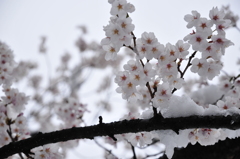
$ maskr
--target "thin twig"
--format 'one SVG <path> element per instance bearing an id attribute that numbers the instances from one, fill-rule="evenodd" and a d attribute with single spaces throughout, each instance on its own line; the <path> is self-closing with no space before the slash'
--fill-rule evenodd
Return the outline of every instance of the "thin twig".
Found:
<path id="1" fill-rule="evenodd" d="M 131 147 L 133 154 L 133 159 L 137 159 L 135 149 L 133 145 L 131 143 Z"/>
<path id="2" fill-rule="evenodd" d="M 181 58 L 177 64 L 177 68 L 179 73 L 182 74 L 183 74 L 181 70 L 180 69 L 181 64 L 182 60 Z"/>
<path id="3" fill-rule="evenodd" d="M 236 26 L 235 27 L 240 33 L 240 28 Z"/>
<path id="4" fill-rule="evenodd" d="M 10 121 L 8 122 L 7 123 L 9 127 L 9 131 L 8 129 L 7 132 L 13 143 L 14 141 L 15 143 L 15 140 L 12 135 L 11 125 L 10 127 L 11 123 L 8 123 L 12 121 Z M 18 155 L 19 155 L 21 159 L 24 159 L 21 153 L 18 153 Z"/>
<path id="5" fill-rule="evenodd" d="M 191 61 L 194 57 L 197 52 L 196 50 L 195 52 L 193 52 L 191 56 L 190 56 L 187 64 L 183 72 L 182 72 L 180 68 L 182 60 L 180 58 L 180 61 L 176 64 L 178 64 L 177 68 L 179 73 L 180 73 L 180 78 L 184 79 L 183 78 L 183 77 L 185 74 L 188 68 L 192 65 L 191 62 Z M 178 89 L 174 88 L 171 93 L 173 94 L 173 93 Z"/>
<path id="6" fill-rule="evenodd" d="M 182 79 L 187 70 L 192 64 L 191 65 L 191 61 L 194 57 L 197 52 L 196 50 L 189 58 L 188 62 L 184 70 L 181 75 L 181 77 Z"/>
<path id="7" fill-rule="evenodd" d="M 113 154 L 111 150 L 108 149 L 102 145 L 95 139 L 94 138 L 94 142 L 100 147 L 106 151 L 110 154 L 117 158 L 119 158 L 117 156 Z"/>
<path id="8" fill-rule="evenodd" d="M 238 76 L 231 77 L 229 81 L 231 81 L 235 82 L 236 79 L 240 78 L 240 74 L 236 75 Z"/>
<path id="9" fill-rule="evenodd" d="M 136 37 L 132 31 L 131 34 L 133 36 L 134 48 L 136 47 Z"/>

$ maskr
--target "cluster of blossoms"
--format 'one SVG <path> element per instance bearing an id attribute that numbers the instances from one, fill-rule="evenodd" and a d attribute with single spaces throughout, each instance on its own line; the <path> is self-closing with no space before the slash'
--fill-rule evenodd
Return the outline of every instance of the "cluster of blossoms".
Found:
<path id="1" fill-rule="evenodd" d="M 169 99 L 171 95 L 171 91 L 173 88 L 180 89 L 184 81 L 183 80 L 180 73 L 178 71 L 178 63 L 182 61 L 188 59 L 185 57 L 189 54 L 188 50 L 190 46 L 188 43 L 184 43 L 181 39 L 174 45 L 169 43 L 165 46 L 162 44 L 160 44 L 154 34 L 155 33 L 149 32 L 151 33 L 144 32 L 141 37 L 142 38 L 137 39 L 136 46 L 137 47 L 136 54 L 136 60 L 129 60 L 124 66 L 124 71 L 120 71 L 116 76 L 115 81 L 119 86 L 116 91 L 123 94 L 123 99 L 127 99 L 130 101 L 134 101 L 138 100 L 140 104 L 141 103 L 145 103 L 147 106 L 150 103 L 145 101 L 151 101 L 152 97 L 153 106 L 157 108 L 164 106 Z M 147 83 L 151 83 L 151 87 L 147 88 L 154 92 L 155 92 L 155 96 L 146 95 L 145 92 Z M 143 61 L 145 58 L 147 61 L 144 65 Z M 151 59 L 154 62 L 150 62 Z"/>
<path id="2" fill-rule="evenodd" d="M 152 65 L 149 63 L 147 64 L 143 67 L 140 63 L 139 61 L 131 60 L 124 66 L 125 71 L 123 71 L 119 72 L 115 79 L 115 81 L 120 87 L 116 88 L 119 93 L 122 93 L 123 99 L 128 99 L 131 101 L 135 101 L 138 99 L 142 100 L 142 96 L 138 90 L 139 90 L 143 87 L 144 88 L 147 81 L 154 76 L 154 70 L 152 69 Z"/>
<path id="3" fill-rule="evenodd" d="M 109 0 L 109 3 L 112 4 L 111 12 L 110 12 L 112 16 L 110 20 L 109 25 L 105 26 L 104 29 L 105 32 L 107 37 L 106 38 L 102 40 L 101 44 L 103 45 L 103 49 L 107 52 L 105 56 L 106 61 L 107 60 L 114 59 L 114 61 L 117 57 L 117 54 L 122 46 L 124 45 L 129 46 L 131 43 L 132 37 L 133 37 L 131 33 L 134 29 L 134 25 L 132 24 L 132 20 L 128 15 L 128 13 L 132 13 L 135 9 L 135 7 L 131 4 L 126 2 L 126 0 Z"/>
<path id="4" fill-rule="evenodd" d="M 200 14 L 196 11 L 192 11 L 192 15 L 188 14 L 184 18 L 187 23 L 188 21 L 187 28 L 195 27 L 195 31 L 184 38 L 184 40 L 189 42 L 192 46 L 193 50 L 201 52 L 201 59 L 197 58 L 193 59 L 192 64 L 191 71 L 195 73 L 204 78 L 211 80 L 216 76 L 220 74 L 220 71 L 222 68 L 221 56 L 225 54 L 225 48 L 234 44 L 226 38 L 224 29 L 229 27 L 232 22 L 228 19 L 224 19 L 225 15 L 224 10 L 220 10 L 216 7 L 211 10 L 209 14 L 210 19 L 202 18 Z"/>
<path id="5" fill-rule="evenodd" d="M 178 71 L 178 66 L 183 60 L 187 60 L 186 56 L 189 54 L 188 50 L 190 45 L 180 40 L 174 45 L 169 43 L 165 46 L 159 43 L 153 32 L 148 33 L 144 32 L 141 37 L 136 40 L 136 45 L 132 46 L 131 40 L 133 39 L 133 33 L 134 25 L 131 24 L 131 21 L 122 23 L 118 23 L 118 20 L 111 20 L 109 25 L 103 28 L 107 37 L 102 40 L 103 49 L 107 52 L 105 56 L 107 60 L 115 60 L 120 47 L 127 46 L 133 50 L 136 54 L 136 60 L 130 60 L 124 67 L 124 71 L 119 72 L 116 77 L 115 81 L 119 86 L 116 92 L 122 93 L 123 99 L 126 99 L 130 101 L 137 101 L 140 103 L 145 103 L 146 106 L 150 103 L 145 101 L 152 101 L 154 103 L 154 107 L 158 108 L 162 105 L 165 105 L 165 101 L 169 100 L 172 88 L 180 89 L 182 85 L 183 81 L 181 75 Z M 112 7 L 111 14 L 115 15 L 114 19 L 124 18 L 125 20 L 130 18 L 127 13 L 129 8 L 134 8 L 133 6 L 125 1 L 120 0 L 111 1 Z M 152 92 L 156 91 L 155 96 L 151 95 L 146 96 L 143 90 L 146 90 L 146 83 L 151 83 L 152 87 L 149 86 Z M 126 39 L 129 39 L 127 43 L 122 41 L 123 37 L 129 37 Z M 124 26 L 124 28 L 130 28 L 125 31 L 119 26 Z M 147 61 L 144 65 L 143 61 L 145 58 Z M 155 61 L 150 63 L 150 60 Z M 119 34 L 123 32 L 124 34 Z M 115 48 L 117 45 L 117 49 Z"/>
<path id="6" fill-rule="evenodd" d="M 235 107 L 240 108 L 240 80 L 238 79 L 232 79 L 230 80 L 226 78 L 221 81 L 221 83 L 220 88 L 224 95 L 221 97 L 224 97 L 215 104 L 219 107 L 219 108 L 227 110 Z"/>
<path id="7" fill-rule="evenodd" d="M 217 8 L 211 9 L 209 15 L 210 19 L 200 17 L 200 14 L 196 11 L 192 11 L 192 15 L 188 14 L 184 18 L 188 23 L 187 28 L 195 27 L 195 31 L 194 31 L 183 39 L 189 43 L 184 43 L 181 39 L 174 45 L 167 43 L 166 46 L 158 42 L 158 40 L 152 32 L 148 33 L 144 32 L 140 38 L 138 38 L 134 44 L 130 43 L 127 44 L 117 41 L 122 38 L 113 38 L 113 35 L 110 36 L 109 32 L 114 33 L 114 30 L 120 30 L 118 29 L 112 29 L 111 24 L 104 28 L 107 38 L 103 39 L 102 42 L 103 48 L 107 47 L 107 43 L 113 44 L 118 43 L 119 48 L 122 46 L 127 46 L 133 50 L 136 54 L 136 60 L 129 60 L 125 66 L 124 64 L 124 71 L 120 71 L 114 81 L 119 85 L 117 92 L 122 93 L 123 99 L 126 99 L 130 101 L 145 100 L 139 103 L 146 103 L 145 101 L 152 101 L 154 107 L 158 108 L 166 104 L 172 93 L 173 89 L 179 89 L 182 87 L 184 74 L 189 65 L 189 63 L 182 72 L 180 67 L 182 63 L 182 61 L 187 60 L 192 63 L 191 71 L 199 74 L 200 77 L 211 80 L 220 73 L 222 66 L 221 58 L 225 52 L 225 48 L 233 44 L 230 40 L 226 39 L 224 29 L 230 26 L 231 21 L 228 19 L 224 19 L 225 15 L 224 11 Z M 125 18 L 130 18 L 127 14 L 127 10 L 124 10 L 124 6 L 129 4 L 126 1 L 116 0 L 111 2 L 112 5 L 111 14 L 115 13 L 118 18 L 123 16 Z M 197 52 L 201 52 L 201 58 L 196 58 L 192 59 L 188 57 L 190 45 L 195 52 L 192 54 L 192 58 Z M 147 99 L 145 95 L 140 93 L 150 82 L 152 86 L 147 88 L 150 94 Z M 143 61 L 145 58 L 147 62 L 144 65 Z M 110 58 L 114 61 L 115 57 Z M 215 30 L 212 29 L 215 24 Z M 110 53 L 107 51 L 106 56 Z M 116 5 L 118 9 L 116 12 Z"/>
<path id="8" fill-rule="evenodd" d="M 0 84 L 9 85 L 13 84 L 12 83 L 13 75 L 12 75 L 15 64 L 15 63 L 12 51 L 5 43 L 1 42 L 0 43 Z"/>
<path id="9" fill-rule="evenodd" d="M 27 119 L 24 115 L 25 106 L 29 100 L 29 97 L 17 89 L 12 87 L 14 83 L 20 80 L 20 79 L 28 74 L 28 70 L 36 67 L 30 63 L 24 63 L 22 62 L 18 64 L 14 61 L 13 54 L 9 47 L 4 43 L 0 42 L 0 59 L 1 63 L 0 70 L 0 74 L 1 78 L 0 85 L 2 85 L 3 93 L 1 97 L 0 106 L 0 147 L 8 144 L 14 142 L 28 138 L 31 136 L 31 132 L 28 126 Z M 61 127 L 62 129 L 71 127 L 78 126 L 83 115 L 86 110 L 85 105 L 80 104 L 76 99 L 70 98 L 61 105 L 62 107 L 55 110 L 57 115 L 64 123 Z M 77 140 L 73 141 L 69 141 L 66 145 L 66 142 L 53 145 L 46 145 L 42 147 L 41 146 L 32 150 L 31 149 L 31 154 L 27 154 L 37 159 L 59 159 L 63 158 L 63 154 L 69 147 L 73 147 L 77 146 L 78 142 Z M 39 76 L 34 76 L 30 79 L 32 82 L 32 87 L 37 90 L 39 90 L 39 86 L 40 80 Z M 46 118 L 43 118 L 44 125 L 49 125 L 46 122 Z M 62 153 L 59 153 L 60 146 L 62 149 Z M 15 155 L 11 158 L 15 158 L 19 155 Z M 21 159 L 22 154 L 19 154 Z M 47 131 L 51 129 L 46 129 Z M 39 122 L 41 123 L 41 119 Z"/>
<path id="10" fill-rule="evenodd" d="M 55 109 L 57 115 L 60 120 L 64 122 L 63 128 L 69 128 L 78 126 L 80 122 L 77 120 L 76 119 L 82 120 L 81 119 L 86 111 L 86 105 L 84 105 L 78 102 L 77 99 L 73 98 L 68 98 L 70 99 L 65 99 L 65 101 Z"/>
<path id="11" fill-rule="evenodd" d="M 33 149 L 32 151 L 35 152 L 35 156 L 34 159 L 60 159 L 64 157 L 60 154 L 59 155 L 58 149 L 60 148 L 54 145 L 50 144 L 48 145 L 44 145 L 44 146 Z"/>
<path id="12" fill-rule="evenodd" d="M 226 6 L 223 6 L 223 9 L 225 13 L 225 15 L 224 19 L 228 19 L 231 20 L 231 24 L 234 28 L 235 27 L 238 25 L 236 24 L 239 19 L 239 16 L 238 15 L 234 15 L 234 14 L 230 9 L 229 5 Z"/>
<path id="13" fill-rule="evenodd" d="M 4 91 L 4 96 L 1 97 L 0 106 L 0 146 L 2 146 L 11 142 L 17 141 L 29 137 L 29 131 L 27 127 L 26 117 L 24 116 L 23 115 L 22 111 L 24 110 L 26 103 L 27 105 L 28 98 L 25 94 L 18 91 L 18 89 L 12 88 L 11 88 L 14 78 L 15 80 L 15 75 L 14 71 L 16 64 L 13 58 L 13 54 L 9 47 L 4 43 L 0 41 L 0 59 L 1 63 L 0 70 L 0 85 L 2 85 L 3 93 Z"/>
<path id="14" fill-rule="evenodd" d="M 181 116 L 198 115 L 202 115 L 227 114 L 231 112 L 238 112 L 240 96 L 239 87 L 239 79 L 229 80 L 229 78 L 224 81 L 221 88 L 217 87 L 213 87 L 193 93 L 192 97 L 184 96 L 180 97 L 172 94 L 177 90 L 181 88 L 184 83 L 183 77 L 188 67 L 194 73 L 198 73 L 202 80 L 211 80 L 219 74 L 223 66 L 220 58 L 225 54 L 225 48 L 234 44 L 226 38 L 225 29 L 231 25 L 231 21 L 225 17 L 224 9 L 220 10 L 217 7 L 212 9 L 209 14 L 210 19 L 204 18 L 196 11 L 192 11 L 192 15 L 188 14 L 184 18 L 187 23 L 187 28 L 195 27 L 195 30 L 184 38 L 184 40 L 179 40 L 175 45 L 168 43 L 165 46 L 161 44 L 152 32 L 146 32 L 142 33 L 141 38 L 132 37 L 133 43 L 130 38 L 127 44 L 122 41 L 123 37 L 115 37 L 123 34 L 115 34 L 121 31 L 111 26 L 111 22 L 115 24 L 118 18 L 121 17 L 122 11 L 120 6 L 127 3 L 120 0 L 111 1 L 112 6 L 111 15 L 116 5 L 119 12 L 115 12 L 117 16 L 111 20 L 110 25 L 104 28 L 107 38 L 102 40 L 103 49 L 106 51 L 106 60 L 115 60 L 120 47 L 126 46 L 132 50 L 135 54 L 135 59 L 129 61 L 123 66 L 124 70 L 117 73 L 115 80 L 119 87 L 115 90 L 119 93 L 122 93 L 122 98 L 127 100 L 136 107 L 139 106 L 144 110 L 141 116 L 138 109 L 131 109 L 135 111 L 122 118 L 128 120 L 140 118 L 145 119 L 153 117 L 154 114 L 150 107 L 155 107 L 163 116 L 168 118 Z M 151 143 L 153 139 L 160 139 L 161 143 L 165 144 L 166 148 L 165 152 L 170 159 L 173 155 L 174 147 L 186 147 L 188 143 L 194 144 L 198 142 L 203 145 L 215 144 L 219 140 L 224 140 L 226 137 L 233 138 L 239 135 L 239 131 L 233 131 L 222 129 L 203 129 L 191 129 L 181 130 L 178 134 L 171 130 L 123 134 L 115 136 L 119 140 L 126 140 L 134 146 L 138 146 L 142 147 Z M 201 100 L 193 100 L 199 96 L 206 96 L 209 89 L 218 92 L 210 101 L 207 97 Z M 125 9 L 123 18 L 130 18 Z M 193 52 L 188 58 L 190 45 Z M 197 54 L 201 54 L 201 58 L 193 58 Z M 184 69 L 183 67 L 183 61 L 188 61 Z M 133 34 L 133 30 L 127 32 Z M 118 46 L 116 50 L 114 46 Z"/>

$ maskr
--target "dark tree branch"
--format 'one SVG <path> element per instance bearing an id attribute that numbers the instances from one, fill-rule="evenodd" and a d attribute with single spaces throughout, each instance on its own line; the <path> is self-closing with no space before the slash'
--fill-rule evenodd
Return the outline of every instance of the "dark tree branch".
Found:
<path id="1" fill-rule="evenodd" d="M 169 129 L 177 131 L 182 129 L 199 128 L 226 128 L 235 130 L 240 128 L 240 114 L 234 114 L 230 116 L 195 116 L 172 118 L 163 118 L 160 116 L 155 116 L 149 119 L 145 119 L 125 120 L 116 122 L 108 123 L 104 123 L 92 126 L 81 127 L 61 130 L 47 133 L 40 133 L 30 138 L 11 143 L 0 148 L 0 158 L 6 158 L 13 155 L 17 153 L 24 152 L 36 147 L 52 143 L 62 142 L 70 140 L 79 139 L 92 139 L 97 136 L 109 136 L 109 134 L 113 135 L 127 133 L 133 133 L 146 131 L 161 130 L 167 130 Z"/>
<path id="2" fill-rule="evenodd" d="M 186 148 L 175 148 L 174 154 L 172 158 L 173 159 L 239 159 L 240 157 L 240 147 L 239 142 L 240 144 L 240 138 L 232 139 L 227 139 L 223 141 L 218 141 L 215 145 L 203 146 L 198 143 L 197 143 L 194 145 L 189 144 Z"/>

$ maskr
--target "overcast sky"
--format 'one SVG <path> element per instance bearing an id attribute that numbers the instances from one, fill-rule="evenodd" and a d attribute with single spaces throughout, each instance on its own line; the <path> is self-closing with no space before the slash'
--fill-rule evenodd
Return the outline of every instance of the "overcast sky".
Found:
<path id="1" fill-rule="evenodd" d="M 103 30 L 103 26 L 107 25 L 110 17 L 110 4 L 107 3 L 107 0 L 0 0 L 0 40 L 6 42 L 14 52 L 17 61 L 31 59 L 36 61 L 36 56 L 38 56 L 38 48 L 41 36 L 48 36 L 47 44 L 49 56 L 52 60 L 52 64 L 55 65 L 56 57 L 58 57 L 67 51 L 77 54 L 77 50 L 74 44 L 80 33 L 76 26 L 84 25 L 87 26 L 89 34 L 85 37 L 89 41 L 94 40 L 98 42 L 105 37 Z M 196 10 L 203 16 L 208 17 L 209 11 L 213 7 L 219 7 L 229 4 L 233 12 L 240 15 L 240 0 L 165 0 L 131 0 L 130 2 L 135 5 L 136 11 L 130 14 L 136 27 L 134 33 L 139 38 L 144 31 L 150 32 L 154 32 L 160 43 L 165 44 L 168 42 L 174 44 L 188 34 L 191 30 L 186 28 L 186 23 L 183 19 L 184 15 L 190 14 L 192 10 Z M 226 36 L 236 44 L 227 50 L 226 53 L 226 70 L 230 70 L 230 72 L 234 72 L 236 69 L 234 65 L 237 55 L 239 55 L 240 45 L 240 33 L 235 29 L 229 29 Z M 87 154 L 91 159 L 91 155 L 96 157 L 97 152 L 94 154 Z M 40 57 L 37 60 L 38 62 L 45 59 Z"/>

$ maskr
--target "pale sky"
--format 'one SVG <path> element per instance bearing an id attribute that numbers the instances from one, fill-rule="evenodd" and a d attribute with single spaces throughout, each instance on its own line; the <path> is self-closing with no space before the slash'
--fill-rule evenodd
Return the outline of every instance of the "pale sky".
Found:
<path id="1" fill-rule="evenodd" d="M 0 0 L 0 40 L 6 42 L 14 52 L 17 61 L 22 60 L 34 60 L 44 64 L 44 57 L 39 56 L 38 49 L 41 35 L 47 36 L 47 41 L 48 53 L 53 66 L 57 65 L 61 55 L 67 51 L 74 54 L 78 53 L 75 45 L 75 41 L 81 33 L 76 27 L 84 24 L 87 28 L 89 33 L 85 38 L 89 41 L 94 40 L 98 42 L 106 36 L 102 27 L 107 25 L 110 17 L 110 4 L 105 0 Z M 165 44 L 168 42 L 174 44 L 179 40 L 184 38 L 191 30 L 186 28 L 186 23 L 183 18 L 186 14 L 190 14 L 192 10 L 197 10 L 203 16 L 208 18 L 209 10 L 213 7 L 220 7 L 229 4 L 232 11 L 240 16 L 240 0 L 168 0 L 164 1 L 154 0 L 129 0 L 135 6 L 136 11 L 130 14 L 135 26 L 135 36 L 140 37 L 143 32 L 154 32 L 160 43 Z M 235 45 L 226 50 L 226 56 L 224 60 L 226 68 L 231 73 L 236 71 L 235 64 L 237 55 L 240 55 L 240 32 L 232 28 L 227 31 L 227 36 Z M 101 153 L 97 151 L 94 154 L 88 153 L 82 155 L 89 158 L 94 158 Z M 74 154 L 68 158 L 73 158 Z M 240 22 L 237 23 L 240 27 Z M 80 151 L 79 153 L 84 153 Z"/>

